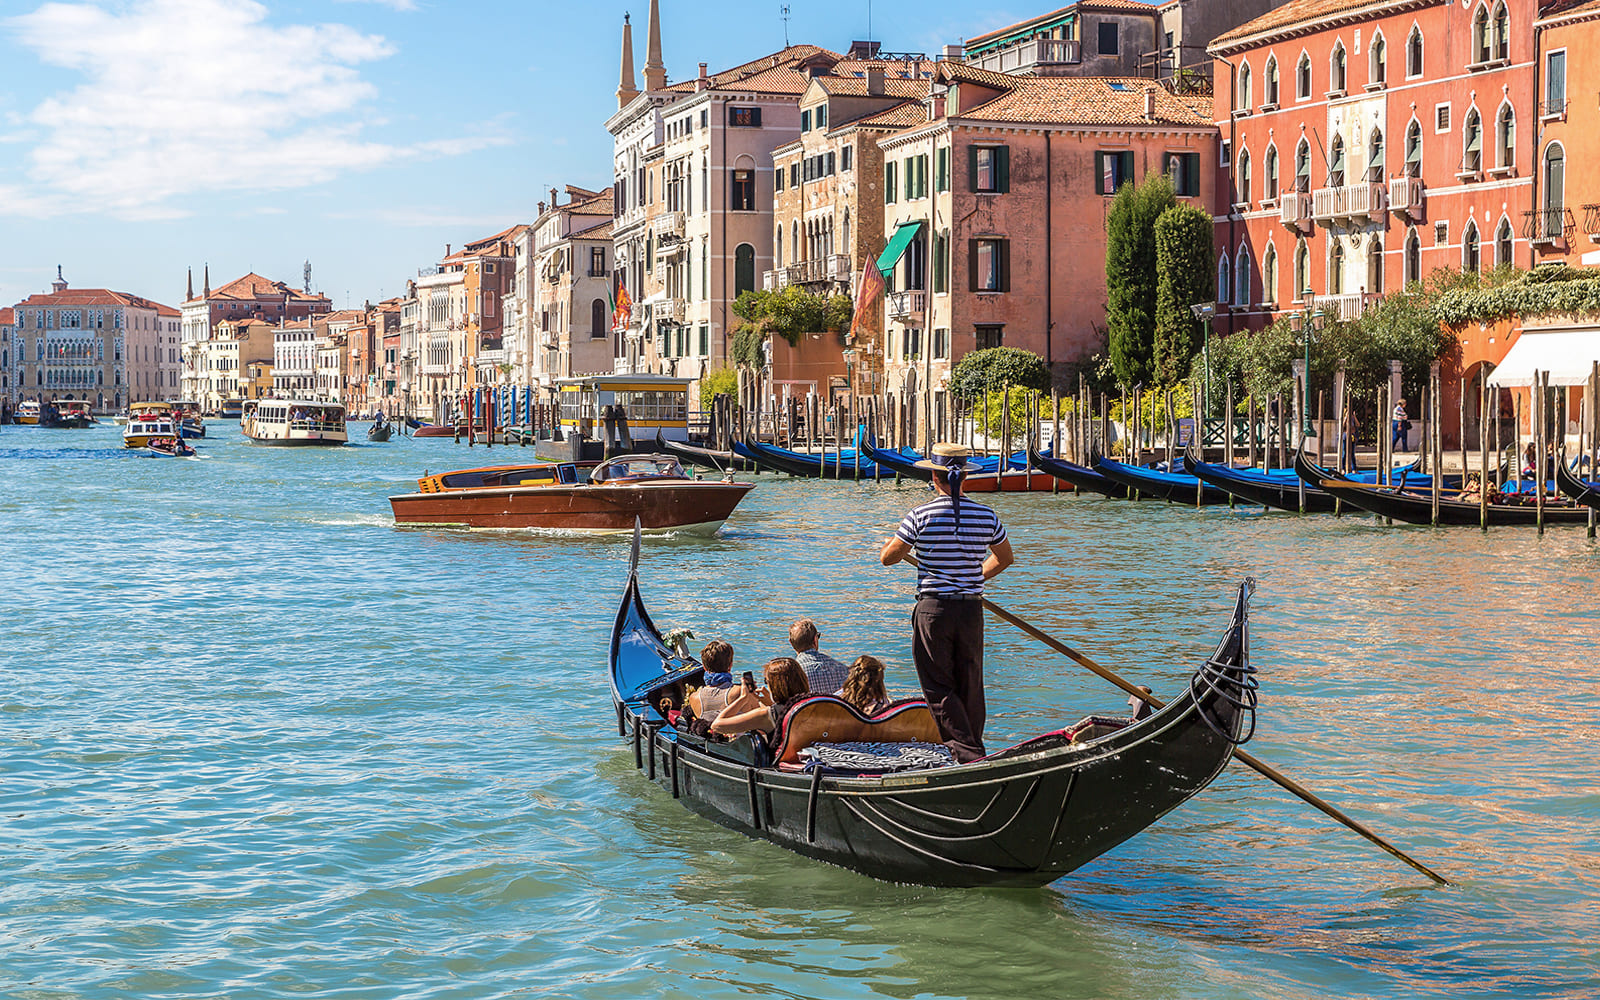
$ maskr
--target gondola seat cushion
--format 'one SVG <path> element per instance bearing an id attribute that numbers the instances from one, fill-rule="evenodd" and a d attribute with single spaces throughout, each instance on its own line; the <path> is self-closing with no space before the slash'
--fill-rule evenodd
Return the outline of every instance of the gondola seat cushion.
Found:
<path id="1" fill-rule="evenodd" d="M 801 751 L 819 743 L 939 743 L 941 739 L 937 726 L 925 702 L 919 699 L 899 701 L 868 718 L 842 699 L 831 695 L 817 695 L 795 704 L 785 716 L 780 738 L 773 749 L 773 759 L 780 764 L 799 764 Z"/>

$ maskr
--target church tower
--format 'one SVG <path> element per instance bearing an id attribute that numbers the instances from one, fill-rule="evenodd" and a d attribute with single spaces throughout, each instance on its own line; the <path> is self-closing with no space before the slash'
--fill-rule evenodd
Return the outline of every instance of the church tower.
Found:
<path id="1" fill-rule="evenodd" d="M 619 110 L 631 102 L 638 94 L 635 78 L 630 17 L 625 13 L 622 40 L 620 82 L 616 95 Z"/>
<path id="2" fill-rule="evenodd" d="M 649 20 L 647 42 L 647 57 L 643 72 L 645 88 L 647 92 L 661 91 L 666 85 L 666 72 L 662 57 L 659 0 L 650 0 Z"/>

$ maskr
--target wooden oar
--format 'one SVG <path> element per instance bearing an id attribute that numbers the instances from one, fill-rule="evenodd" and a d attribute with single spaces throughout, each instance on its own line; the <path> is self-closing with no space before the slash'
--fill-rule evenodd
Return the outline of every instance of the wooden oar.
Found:
<path id="1" fill-rule="evenodd" d="M 1420 872 L 1439 884 L 1450 885 L 1450 881 L 1400 850 L 1302 785 L 1243 749 L 1234 747 L 1233 757 Z M 990 612 L 1128 693 L 1157 709 L 1163 708 L 1165 703 L 1144 688 L 1133 685 L 1117 674 L 984 597 L 982 603 Z M 906 561 L 916 565 L 914 557 L 907 556 Z"/>

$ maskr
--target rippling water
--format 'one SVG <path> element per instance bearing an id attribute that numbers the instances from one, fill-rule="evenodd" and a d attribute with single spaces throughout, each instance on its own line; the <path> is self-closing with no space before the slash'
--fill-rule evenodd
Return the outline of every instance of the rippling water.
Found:
<path id="1" fill-rule="evenodd" d="M 117 430 L 0 429 L 0 563 L 7 581 L 0 630 L 0 995 L 8 997 L 975 997 L 1588 997 L 1600 992 L 1600 664 L 1599 551 L 1579 530 L 1385 528 L 1366 518 L 1301 517 L 1037 495 L 998 498 L 1020 559 L 990 596 L 1124 674 L 1170 695 L 1223 628 L 1234 584 L 1257 577 L 1252 656 L 1264 675 L 1260 729 L 1252 748 L 1458 882 L 1441 889 L 1240 766 L 1143 835 L 1043 891 L 938 890 L 880 884 L 708 825 L 637 776 L 610 719 L 603 655 L 628 556 L 625 540 L 394 528 L 384 500 L 423 473 L 527 456 L 433 439 L 312 451 L 252 448 L 215 425 L 198 461 L 150 460 L 118 451 Z M 919 490 L 764 478 L 718 539 L 649 539 L 640 576 L 656 621 L 731 640 L 743 669 L 783 650 L 787 622 L 804 613 L 823 623 L 825 650 L 883 655 L 899 687 L 914 685 L 907 635 L 909 574 L 878 567 L 874 552 Z M 989 623 L 990 744 L 1123 705 L 1118 692 L 1003 625 Z"/>

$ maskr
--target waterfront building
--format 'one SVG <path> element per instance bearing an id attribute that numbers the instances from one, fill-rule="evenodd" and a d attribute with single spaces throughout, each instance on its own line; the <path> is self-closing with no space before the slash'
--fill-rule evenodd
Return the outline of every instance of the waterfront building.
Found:
<path id="1" fill-rule="evenodd" d="M 16 360 L 22 349 L 20 339 L 15 336 L 15 311 L 10 307 L 0 307 L 0 409 L 7 415 L 12 412 L 19 397 L 16 390 L 16 382 L 20 367 Z"/>
<path id="2" fill-rule="evenodd" d="M 396 339 L 397 354 L 394 369 L 396 401 L 396 412 L 404 416 L 411 416 L 422 407 L 421 353 L 419 336 L 421 311 L 415 280 L 407 280 L 405 294 L 398 298 L 399 318 Z"/>
<path id="3" fill-rule="evenodd" d="M 201 295 L 194 295 L 192 268 L 188 276 L 186 297 L 181 309 L 181 356 L 183 365 L 179 390 L 183 398 L 198 399 L 213 357 L 206 345 L 212 338 L 217 324 L 225 320 L 259 319 L 273 325 L 328 313 L 332 310 L 332 303 L 325 295 L 310 293 L 308 264 L 305 288 L 297 289 L 251 272 L 214 290 L 210 286 L 208 265 L 204 269 Z"/>
<path id="4" fill-rule="evenodd" d="M 528 226 L 519 223 L 491 236 L 468 243 L 448 261 L 460 266 L 466 307 L 463 324 L 463 338 L 468 359 L 467 387 L 511 384 L 511 371 L 505 349 L 505 301 L 510 295 L 514 283 L 518 245 Z"/>
<path id="5" fill-rule="evenodd" d="M 417 365 L 411 388 L 413 411 L 431 421 L 442 422 L 448 418 L 447 407 L 453 404 L 467 385 L 468 351 L 465 335 L 466 302 L 464 264 L 447 244 L 445 258 L 438 266 L 420 269 L 413 283 L 417 305 L 416 335 Z"/>
<path id="6" fill-rule="evenodd" d="M 1216 173 L 1218 131 L 1209 120 L 1209 98 L 1180 96 L 1149 79 L 1002 75 L 959 62 L 940 62 L 922 122 L 878 141 L 882 157 L 883 230 L 889 240 L 876 262 L 885 275 L 884 388 L 919 400 L 926 415 L 939 413 L 952 365 L 969 351 L 1007 345 L 1037 353 L 1060 374 L 1104 348 L 1106 218 L 1116 189 L 1158 171 L 1172 176 L 1181 202 L 1201 206 Z"/>
<path id="7" fill-rule="evenodd" d="M 560 205 L 555 188 L 531 230 L 531 252 L 528 286 L 534 343 L 528 385 L 552 388 L 556 379 L 613 371 L 614 357 L 610 281 L 613 247 L 613 189 L 596 192 L 567 186 L 568 202 Z"/>
<path id="8" fill-rule="evenodd" d="M 316 332 L 309 317 L 280 323 L 273 332 L 272 384 L 273 394 L 279 397 L 307 397 L 315 394 L 317 373 Z"/>
<path id="9" fill-rule="evenodd" d="M 771 268 L 762 274 L 762 288 L 772 292 L 795 285 L 812 294 L 853 296 L 865 261 L 875 261 L 884 246 L 883 162 L 878 140 L 927 121 L 925 103 L 932 83 L 924 75 L 890 74 L 875 66 L 861 76 L 820 73 L 810 80 L 800 100 L 800 137 L 773 150 L 774 221 Z M 833 387 L 854 381 L 863 392 L 876 391 L 883 366 L 877 334 L 881 329 L 881 302 L 874 301 L 863 320 L 869 335 L 860 343 L 851 341 L 846 330 L 837 335 L 820 331 L 792 346 L 778 337 L 771 344 L 771 376 L 777 398 L 818 393 L 830 399 Z"/>
<path id="10" fill-rule="evenodd" d="M 164 359 L 163 348 L 170 350 L 175 310 L 140 296 L 104 289 L 71 289 L 59 270 L 50 292 L 33 295 L 14 305 L 9 343 L 7 380 L 16 399 L 86 398 L 100 412 L 120 410 L 131 401 L 164 398 L 172 394 L 171 379 L 175 367 Z"/>
<path id="11" fill-rule="evenodd" d="M 260 398 L 260 374 L 253 378 L 249 370 L 252 366 L 271 365 L 274 359 L 275 341 L 275 327 L 262 319 L 246 318 L 219 322 L 210 341 L 206 342 L 201 355 L 205 366 L 197 382 L 198 390 L 191 398 L 197 401 L 207 413 L 220 410 L 226 400 Z"/>

